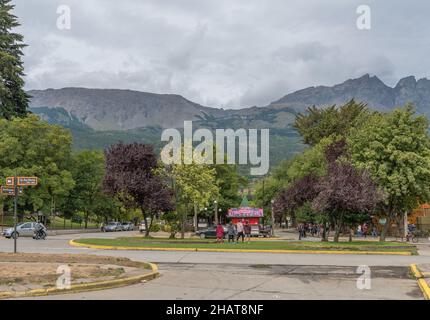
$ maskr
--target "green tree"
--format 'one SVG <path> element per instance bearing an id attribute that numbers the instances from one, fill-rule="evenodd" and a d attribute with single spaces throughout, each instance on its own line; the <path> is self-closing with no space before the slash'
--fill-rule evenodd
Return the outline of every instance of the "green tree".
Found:
<path id="1" fill-rule="evenodd" d="M 319 143 L 321 139 L 333 136 L 347 136 L 351 129 L 358 125 L 361 125 L 363 117 L 367 116 L 369 113 L 366 104 L 358 103 L 352 100 L 338 108 L 334 105 L 326 108 L 318 108 L 314 106 L 307 109 L 307 113 L 305 114 L 299 113 L 296 118 L 294 126 L 302 136 L 305 143 L 311 145 L 315 145 Z"/>
<path id="2" fill-rule="evenodd" d="M 18 199 L 20 207 L 31 212 L 41 210 L 52 215 L 56 210 L 56 202 L 67 196 L 75 184 L 68 166 L 70 158 L 72 138 L 68 131 L 59 126 L 51 125 L 35 116 L 31 115 L 25 118 L 15 118 L 10 121 L 0 118 L 0 155 L 0 170 L 3 177 L 18 175 L 39 177 L 39 185 L 35 188 L 26 188 L 23 196 Z"/>
<path id="3" fill-rule="evenodd" d="M 375 180 L 385 193 L 386 197 L 382 207 L 388 220 L 381 233 L 380 240 L 384 241 L 391 220 L 396 219 L 404 213 L 416 207 L 419 201 L 428 201 L 430 197 L 430 146 L 428 134 L 428 120 L 423 116 L 416 116 L 414 109 L 411 104 L 387 114 L 375 114 L 365 123 L 361 129 L 354 130 L 348 140 L 349 147 L 353 162 L 357 167 L 368 169 Z"/>
<path id="4" fill-rule="evenodd" d="M 219 189 L 216 183 L 216 170 L 208 165 L 198 164 L 192 163 L 194 164 L 177 164 L 172 166 L 171 171 L 171 176 L 173 179 L 174 189 L 176 196 L 176 201 L 180 203 L 183 209 L 181 213 L 178 213 L 181 223 L 181 237 L 184 238 L 185 226 L 185 222 L 190 208 L 194 208 L 194 224 L 196 228 L 197 216 L 199 209 L 209 204 L 210 201 L 218 199 L 219 193 Z"/>
<path id="5" fill-rule="evenodd" d="M 241 198 L 239 194 L 239 189 L 247 185 L 247 179 L 239 174 L 238 170 L 236 165 L 221 164 L 219 165 L 214 165 L 215 171 L 215 178 L 219 193 L 218 199 L 217 199 L 219 207 L 225 212 L 230 208 L 236 207 L 240 204 Z"/>
<path id="6" fill-rule="evenodd" d="M 23 89 L 24 85 L 23 75 L 24 76 L 22 57 L 23 55 L 22 49 L 26 46 L 23 42 L 23 36 L 17 33 L 12 30 L 20 25 L 16 17 L 11 12 L 14 7 L 9 0 L 0 0 L 0 117 L 10 119 L 15 116 L 25 116 L 27 112 L 29 98 Z"/>
<path id="7" fill-rule="evenodd" d="M 102 182 L 105 172 L 105 160 L 103 152 L 99 151 L 83 151 L 73 155 L 72 162 L 72 172 L 75 185 L 71 193 L 71 199 L 75 204 L 75 209 L 84 212 L 84 227 L 87 228 L 89 217 L 96 212 L 95 211 L 96 206 L 100 206 L 106 199 L 102 191 Z"/>

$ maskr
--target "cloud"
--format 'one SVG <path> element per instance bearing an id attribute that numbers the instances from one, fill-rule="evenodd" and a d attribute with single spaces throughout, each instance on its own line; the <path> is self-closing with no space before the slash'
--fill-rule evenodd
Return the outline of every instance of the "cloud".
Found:
<path id="1" fill-rule="evenodd" d="M 119 5 L 118 0 L 15 0 L 16 12 L 22 24 L 18 31 L 24 34 L 28 47 L 25 51 L 26 85 L 28 89 L 58 88 L 71 86 L 130 89 L 160 93 L 176 93 L 203 105 L 232 108 L 267 104 L 294 90 L 316 85 L 331 85 L 366 73 L 375 74 L 392 85 L 402 76 L 413 74 L 419 78 L 427 76 L 430 43 L 423 41 L 430 31 L 426 13 L 430 8 L 430 4 L 419 0 L 408 1 L 394 0 L 387 2 L 368 0 L 372 13 L 372 30 L 362 32 L 356 28 L 356 9 L 363 1 L 271 0 L 266 1 L 254 0 L 122 0 Z M 56 29 L 57 7 L 64 4 L 71 6 L 72 30 Z"/>

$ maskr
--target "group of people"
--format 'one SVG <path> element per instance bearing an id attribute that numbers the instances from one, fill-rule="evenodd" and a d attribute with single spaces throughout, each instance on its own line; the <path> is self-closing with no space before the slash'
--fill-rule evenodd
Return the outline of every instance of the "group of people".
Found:
<path id="1" fill-rule="evenodd" d="M 378 237 L 378 233 L 376 227 L 377 226 L 373 226 L 371 230 L 370 229 L 369 225 L 366 223 L 365 223 L 361 225 L 358 225 L 357 230 L 357 236 L 366 238 L 370 230 L 370 234 L 374 237 Z"/>
<path id="2" fill-rule="evenodd" d="M 320 237 L 323 231 L 323 225 L 316 224 L 312 223 L 300 223 L 298 226 L 299 236 L 299 240 L 303 239 L 301 238 L 306 238 L 307 234 L 311 234 L 312 237 Z"/>
<path id="3" fill-rule="evenodd" d="M 301 238 L 306 238 L 307 234 L 309 234 L 313 237 L 319 237 L 321 236 L 323 232 L 323 228 L 324 228 L 322 224 L 306 223 L 300 223 L 297 228 L 299 233 L 299 240 L 303 239 Z M 358 237 L 362 237 L 366 238 L 370 233 L 375 238 L 378 234 L 376 227 L 377 226 L 373 226 L 370 231 L 370 228 L 368 223 L 363 223 L 357 227 L 356 233 Z"/>
<path id="4" fill-rule="evenodd" d="M 231 220 L 227 226 L 227 234 L 228 242 L 234 242 L 238 243 L 240 238 L 242 242 L 247 241 L 249 244 L 251 237 L 251 226 L 248 222 L 243 219 L 237 222 L 235 226 Z M 224 242 L 225 233 L 224 228 L 219 222 L 216 229 L 217 243 L 220 243 Z"/>

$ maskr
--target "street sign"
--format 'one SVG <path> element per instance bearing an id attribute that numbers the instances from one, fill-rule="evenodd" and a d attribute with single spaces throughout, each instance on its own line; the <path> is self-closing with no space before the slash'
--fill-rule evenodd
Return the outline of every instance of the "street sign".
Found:
<path id="1" fill-rule="evenodd" d="M 14 177 L 7 177 L 6 180 L 6 186 L 14 186 Z"/>
<path id="2" fill-rule="evenodd" d="M 15 187 L 1 186 L 1 192 L 3 195 L 14 196 L 15 194 Z M 18 195 L 22 195 L 23 193 L 23 188 L 19 188 L 18 191 Z"/>
<path id="3" fill-rule="evenodd" d="M 17 177 L 17 185 L 20 186 L 36 186 L 38 183 L 38 178 L 36 177 Z"/>

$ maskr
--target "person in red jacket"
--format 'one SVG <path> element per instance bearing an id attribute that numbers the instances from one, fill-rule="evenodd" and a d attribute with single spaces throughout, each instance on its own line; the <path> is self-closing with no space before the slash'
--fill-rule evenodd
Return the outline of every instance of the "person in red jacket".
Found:
<path id="1" fill-rule="evenodd" d="M 224 229 L 222 225 L 220 224 L 222 223 L 218 223 L 216 230 L 217 243 L 223 243 L 224 235 Z"/>

